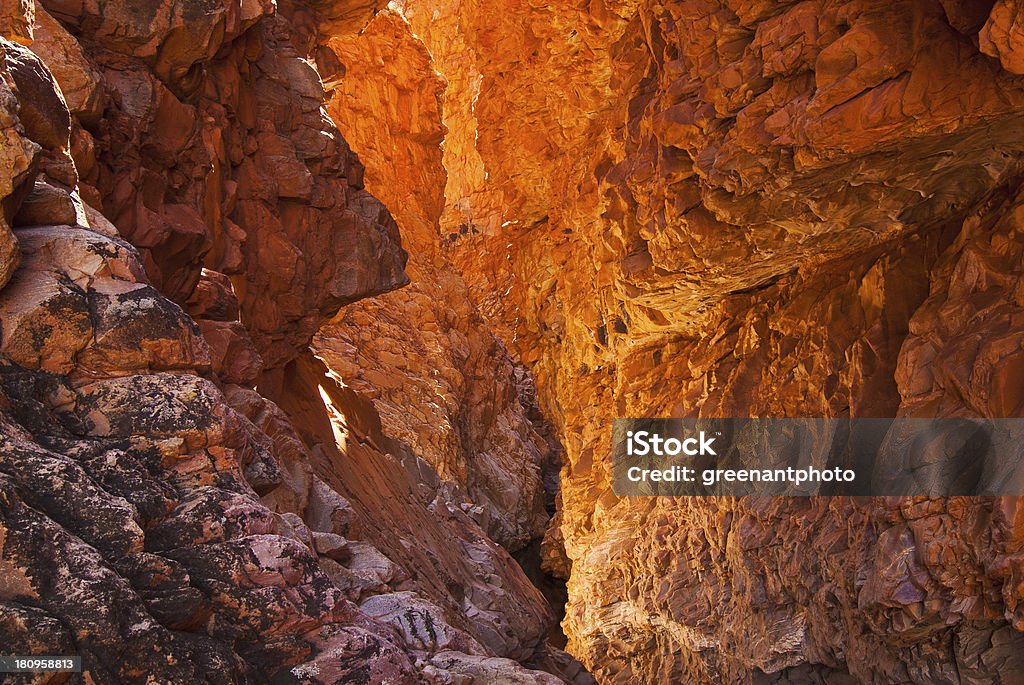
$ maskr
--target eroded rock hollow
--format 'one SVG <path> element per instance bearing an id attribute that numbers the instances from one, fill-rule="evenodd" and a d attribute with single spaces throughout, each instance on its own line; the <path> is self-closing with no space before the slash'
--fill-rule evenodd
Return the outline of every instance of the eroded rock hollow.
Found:
<path id="1" fill-rule="evenodd" d="M 477 0 L 0 0 L 0 654 L 81 655 L 85 674 L 11 675 L 12 682 L 169 683 L 937 683 L 1024 683 L 1024 512 L 1017 498 L 617 498 L 610 491 L 610 424 L 615 417 L 1022 417 L 1024 404 L 1024 5 L 1014 0 L 610 0 L 488 3 Z"/>

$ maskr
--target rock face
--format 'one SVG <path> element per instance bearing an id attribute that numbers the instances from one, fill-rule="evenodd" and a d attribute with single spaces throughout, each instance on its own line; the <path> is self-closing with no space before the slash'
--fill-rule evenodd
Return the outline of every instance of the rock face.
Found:
<path id="1" fill-rule="evenodd" d="M 7 654 L 81 654 L 89 683 L 340 682 L 391 683 L 588 682 L 577 661 L 546 645 L 552 610 L 494 536 L 511 547 L 542 534 L 546 521 L 540 472 L 547 450 L 516 394 L 511 360 L 483 358 L 501 347 L 476 320 L 480 378 L 456 388 L 467 396 L 498 389 L 497 398 L 475 410 L 495 413 L 484 433 L 490 446 L 470 453 L 499 463 L 437 476 L 446 466 L 427 445 L 408 445 L 384 433 L 374 404 L 339 381 L 309 351 L 312 336 L 343 305 L 405 285 L 405 257 L 394 218 L 363 186 L 363 168 L 324 109 L 326 95 L 312 59 L 326 39 L 319 31 L 357 30 L 372 18 L 372 4 L 278 5 L 272 2 L 70 3 L 56 1 L 4 10 L 0 31 L 32 48 L 0 39 L 0 322 L 0 640 Z M 522 486 L 515 499 L 475 481 L 504 466 L 521 468 Z M 497 498 L 475 503 L 466 488 Z M 463 285 L 464 319 L 472 311 Z"/>
<path id="2" fill-rule="evenodd" d="M 225 3 L 155 6 L 151 16 L 118 3 L 107 3 L 100 17 L 54 4 L 52 14 L 76 31 L 86 30 L 96 49 L 90 54 L 109 104 L 100 124 L 90 129 L 86 119 L 75 133 L 72 150 L 89 188 L 83 191 L 141 252 L 148 273 L 160 290 L 181 304 L 193 290 L 204 266 L 234 279 L 242 313 L 268 371 L 282 367 L 296 355 L 323 320 L 347 302 L 406 283 L 396 225 L 381 204 L 362 189 L 362 167 L 321 107 L 325 96 L 317 73 L 299 47 L 313 39 L 302 31 L 311 11 L 298 6 L 290 18 L 273 13 L 274 3 Z M 93 69 L 84 65 L 69 77 L 73 92 L 92 80 Z M 60 54 L 61 46 L 39 47 L 40 54 Z M 250 240 L 245 226 L 261 228 Z"/>
<path id="3" fill-rule="evenodd" d="M 656 683 L 1014 683 L 1024 671 L 1024 518 L 1017 499 L 617 499 L 610 491 L 610 419 L 619 416 L 1022 416 L 1024 408 L 1024 34 L 1020 2 L 937 0 L 595 0 L 590 3 L 454 0 L 200 0 L 155 3 L 0 0 L 0 629 L 4 653 L 81 654 L 91 683 L 592 683 Z M 547 643 L 556 614 L 533 584 L 535 560 L 569 584 L 564 629 L 572 657 Z"/>
<path id="4" fill-rule="evenodd" d="M 1021 31 L 1015 2 L 690 2 L 506 3 L 500 12 L 472 0 L 409 0 L 397 4 L 448 85 L 444 95 L 446 206 L 441 222 L 447 258 L 460 270 L 486 322 L 529 367 L 566 450 L 559 512 L 544 555 L 550 568 L 569 576 L 568 645 L 604 682 L 1009 682 L 1020 672 L 1020 519 L 1015 501 L 748 500 L 650 501 L 616 499 L 610 492 L 609 422 L 615 416 L 1020 416 L 1022 190 Z"/>
<path id="5" fill-rule="evenodd" d="M 557 456 L 532 422 L 517 387 L 517 377 L 525 383 L 525 371 L 516 367 L 503 346 L 484 325 L 465 284 L 446 258 L 439 223 L 444 206 L 445 171 L 442 162 L 442 82 L 431 67 L 430 56 L 399 13 L 380 12 L 360 35 L 329 40 L 328 47 L 346 67 L 344 78 L 331 99 L 329 110 L 367 166 L 366 186 L 394 210 L 410 253 L 410 287 L 345 308 L 338 318 L 320 331 L 315 347 L 328 365 L 356 391 L 372 398 L 388 435 L 405 442 L 432 465 L 441 477 L 464 486 L 475 506 L 471 514 L 492 538 L 513 551 L 544 534 L 548 518 L 545 508 L 544 473 L 558 470 Z"/>

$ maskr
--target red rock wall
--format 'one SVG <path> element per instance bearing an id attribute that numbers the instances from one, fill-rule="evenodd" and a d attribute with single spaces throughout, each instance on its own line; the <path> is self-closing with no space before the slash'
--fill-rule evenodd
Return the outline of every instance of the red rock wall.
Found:
<path id="1" fill-rule="evenodd" d="M 608 427 L 613 416 L 1021 415 L 1024 89 L 1018 2 L 717 0 L 480 3 L 474 0 L 359 2 L 0 2 L 0 167 L 0 640 L 11 652 L 82 653 L 94 682 L 588 682 L 578 663 L 545 643 L 553 613 L 508 554 L 534 540 L 547 524 L 545 473 L 558 449 L 539 410 L 553 423 L 565 455 L 557 513 L 545 532 L 545 566 L 568 580 L 567 646 L 602 682 L 1013 683 L 1022 671 L 1022 525 L 1017 500 L 731 499 L 640 501 L 614 498 L 609 488 Z"/>
<path id="2" fill-rule="evenodd" d="M 366 187 L 392 208 L 411 256 L 407 269 L 411 282 L 408 288 L 344 308 L 338 317 L 319 332 L 315 346 L 318 354 L 353 390 L 372 398 L 388 435 L 401 440 L 432 465 L 441 477 L 463 486 L 475 506 L 470 513 L 495 540 L 514 551 L 542 536 L 549 520 L 545 508 L 544 474 L 557 474 L 557 456 L 541 434 L 547 427 L 533 425 L 516 382 L 526 382 L 524 370 L 516 367 L 500 341 L 487 329 L 462 279 L 446 257 L 439 225 L 444 203 L 442 96 L 446 85 L 432 68 L 430 56 L 399 14 L 389 11 L 378 14 L 358 36 L 330 39 L 328 47 L 344 67 L 344 74 L 327 108 L 367 167 Z"/>
<path id="3" fill-rule="evenodd" d="M 372 18 L 373 3 L 74 3 L 6 4 L 0 30 L 32 48 L 0 39 L 0 286 L 0 642 L 5 653 L 81 654 L 91 683 L 300 682 L 564 682 L 539 668 L 573 679 L 580 665 L 546 644 L 552 611 L 510 556 L 480 526 L 488 523 L 464 486 L 436 475 L 430 445 L 406 445 L 383 432 L 377 409 L 312 357 L 310 339 L 343 305 L 406 285 L 406 256 L 392 215 L 364 187 L 364 169 L 323 107 L 327 98 L 313 58 L 331 66 L 320 40 L 358 30 Z M 499 387 L 492 433 L 512 441 L 524 458 L 524 500 L 494 508 L 512 522 L 488 530 L 507 543 L 538 534 L 545 521 L 539 479 L 541 451 L 513 388 Z M 481 367 L 511 382 L 513 367 L 506 357 Z M 478 325 L 482 350 L 500 348 Z"/>
<path id="4" fill-rule="evenodd" d="M 486 3 L 407 0 L 402 10 L 449 84 L 445 97 L 447 200 L 441 231 L 456 233 L 459 222 L 477 227 L 446 246 L 489 324 L 531 369 L 566 451 L 559 516 L 546 553 L 551 567 L 569 575 L 568 648 L 607 682 L 1009 682 L 1020 672 L 1020 522 L 1015 501 L 715 500 L 684 503 L 620 500 L 610 493 L 607 439 L 614 416 L 1021 416 L 1021 160 L 1024 153 L 1017 2 L 679 2 L 506 3 L 499 13 Z"/>

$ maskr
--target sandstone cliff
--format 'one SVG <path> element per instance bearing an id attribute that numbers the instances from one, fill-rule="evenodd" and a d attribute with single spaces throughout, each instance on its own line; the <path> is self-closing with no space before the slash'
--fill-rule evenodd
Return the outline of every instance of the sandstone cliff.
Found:
<path id="1" fill-rule="evenodd" d="M 409 444 L 445 478 L 463 485 L 478 509 L 472 514 L 493 539 L 514 550 L 543 535 L 546 525 L 544 472 L 558 472 L 557 456 L 529 417 L 517 384 L 529 381 L 481 319 L 463 280 L 447 259 L 440 230 L 446 175 L 442 161 L 442 143 L 445 139 L 442 98 L 445 87 L 422 43 L 414 39 L 400 15 L 389 11 L 378 14 L 360 35 L 331 39 L 326 45 L 345 67 L 345 73 L 327 108 L 367 167 L 366 186 L 394 211 L 411 257 L 407 267 L 412 283 L 402 290 L 343 309 L 339 317 L 321 330 L 315 346 L 330 367 L 355 390 L 373 399 L 388 434 Z"/>

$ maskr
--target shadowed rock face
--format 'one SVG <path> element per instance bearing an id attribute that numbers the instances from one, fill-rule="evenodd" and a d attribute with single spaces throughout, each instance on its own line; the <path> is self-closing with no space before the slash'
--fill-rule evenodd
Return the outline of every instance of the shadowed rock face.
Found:
<path id="1" fill-rule="evenodd" d="M 95 125 L 86 116 L 75 129 L 71 151 L 83 173 L 83 192 L 141 252 L 149 276 L 168 297 L 182 303 L 196 286 L 202 266 L 234 279 L 242 315 L 268 371 L 282 367 L 305 345 L 323 319 L 334 314 L 340 305 L 405 284 L 404 261 L 395 224 L 386 210 L 362 188 L 363 168 L 321 108 L 324 96 L 317 73 L 300 47 L 310 41 L 311 10 L 296 7 L 292 17 L 274 14 L 274 3 L 192 3 L 159 5 L 110 2 L 93 15 L 88 8 L 51 7 L 54 16 L 83 37 L 90 59 L 77 70 L 59 56 L 67 51 L 59 27 L 37 41 L 40 55 L 57 55 L 71 92 L 78 93 L 98 75 L 104 119 Z M 245 227 L 260 226 L 251 240 Z"/>
<path id="2" fill-rule="evenodd" d="M 317 26 L 360 28 L 373 16 L 367 4 L 300 5 L 251 2 L 69 3 L 55 1 L 5 11 L 1 31 L 31 47 L 0 39 L 0 439 L 0 641 L 6 654 L 81 654 L 89 683 L 351 682 L 396 683 L 564 682 L 588 680 L 574 659 L 545 645 L 552 611 L 505 550 L 487 536 L 534 537 L 543 531 L 545 512 L 528 506 L 514 523 L 489 529 L 463 484 L 442 480 L 415 449 L 384 434 L 375 406 L 333 377 L 308 349 L 314 333 L 345 304 L 405 285 L 405 255 L 392 214 L 363 188 L 363 168 L 323 108 L 326 96 L 310 56 L 318 50 Z M 531 431 L 513 388 L 502 390 L 501 411 Z M 531 492 L 543 501 L 538 464 L 530 460 Z M 511 361 L 498 368 L 511 379 Z"/>

